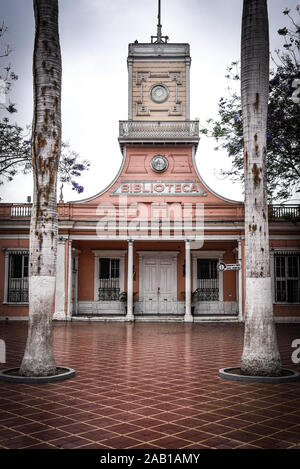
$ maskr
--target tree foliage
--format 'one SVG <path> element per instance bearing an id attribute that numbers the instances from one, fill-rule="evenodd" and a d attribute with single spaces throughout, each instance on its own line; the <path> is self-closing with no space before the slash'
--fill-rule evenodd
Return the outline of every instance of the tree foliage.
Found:
<path id="1" fill-rule="evenodd" d="M 10 64 L 5 64 L 0 70 L 0 107 L 1 111 L 7 111 L 8 113 L 12 113 L 17 112 L 15 104 L 10 101 L 6 102 L 7 101 L 6 97 L 7 97 L 11 89 L 13 82 L 19 78 L 12 69 Z M 12 50 L 9 44 L 6 43 L 5 39 L 5 35 L 7 31 L 7 28 L 3 22 L 0 28 L 0 58 L 8 57 Z"/>
<path id="2" fill-rule="evenodd" d="M 0 123 L 0 185 L 6 179 L 11 180 L 21 167 L 25 169 L 27 165 L 27 159 L 30 154 L 28 150 L 28 146 L 23 137 L 23 129 L 16 124 L 11 124 L 8 115 L 17 112 L 15 104 L 8 100 L 8 96 L 11 90 L 13 83 L 19 78 L 12 69 L 10 64 L 5 63 L 5 59 L 9 56 L 12 50 L 9 44 L 6 43 L 5 36 L 7 28 L 3 22 L 0 28 L 0 57 L 4 62 L 0 69 L 0 110 L 1 114 Z"/>
<path id="3" fill-rule="evenodd" d="M 291 26 L 279 29 L 278 34 L 284 39 L 283 50 L 276 50 L 272 58 L 274 66 L 270 73 L 268 114 L 267 125 L 267 183 L 269 200 L 286 200 L 299 188 L 300 172 L 300 104 L 294 102 L 293 97 L 295 90 L 293 86 L 294 80 L 300 78 L 300 65 L 299 61 L 300 43 L 300 26 L 299 22 L 300 6 L 296 5 L 296 21 L 288 8 L 282 12 L 289 19 Z M 240 93 L 230 87 L 227 96 L 220 98 L 218 105 L 218 119 L 208 119 L 206 126 L 201 129 L 200 133 L 214 138 L 218 144 L 217 148 L 225 149 L 228 155 L 232 160 L 232 166 L 230 170 L 221 170 L 222 175 L 235 181 L 240 181 L 244 179 L 243 166 L 243 126 Z M 235 82 L 240 80 L 239 62 L 233 62 L 227 70 L 226 78 Z"/>
<path id="4" fill-rule="evenodd" d="M 59 180 L 62 184 L 66 183 L 72 186 L 72 190 L 74 190 L 78 193 L 82 193 L 84 191 L 84 187 L 78 183 L 78 177 L 80 177 L 84 171 L 88 170 L 90 166 L 89 160 L 83 160 L 78 153 L 70 149 L 69 143 L 63 142 L 62 147 L 61 157 L 59 163 L 58 172 L 58 176 Z"/>
<path id="5" fill-rule="evenodd" d="M 0 185 L 7 181 L 12 181 L 15 176 L 19 173 L 27 174 L 32 171 L 30 127 L 24 129 L 16 123 L 11 123 L 9 116 L 17 112 L 16 104 L 11 102 L 8 97 L 14 82 L 19 78 L 12 69 L 11 64 L 4 64 L 0 69 L 0 110 L 1 114 L 0 119 Z M 84 187 L 78 183 L 78 179 L 84 171 L 88 170 L 90 166 L 90 162 L 86 159 L 82 159 L 78 153 L 71 149 L 69 143 L 62 143 L 62 152 L 58 170 L 58 176 L 61 183 L 71 185 L 72 189 L 79 193 L 83 192 Z M 10 55 L 12 48 L 5 42 L 5 35 L 7 28 L 3 22 L 0 28 L 0 59 L 4 59 Z"/>
<path id="6" fill-rule="evenodd" d="M 28 137 L 29 130 L 26 131 L 16 124 L 11 124 L 8 118 L 3 118 L 3 121 L 0 121 L 0 185 L 7 181 L 12 181 L 14 177 L 19 173 L 27 174 L 32 171 L 31 148 L 31 141 Z M 82 159 L 78 153 L 71 149 L 68 142 L 62 143 L 62 151 L 58 169 L 58 178 L 61 183 L 70 185 L 78 194 L 84 192 L 84 187 L 78 183 L 78 178 L 82 176 L 82 173 L 90 168 L 90 162 L 86 159 Z"/>

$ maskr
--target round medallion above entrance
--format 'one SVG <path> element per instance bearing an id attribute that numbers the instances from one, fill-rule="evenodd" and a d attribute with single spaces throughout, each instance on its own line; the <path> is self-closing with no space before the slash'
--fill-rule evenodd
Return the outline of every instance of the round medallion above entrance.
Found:
<path id="1" fill-rule="evenodd" d="M 162 103 L 166 101 L 169 95 L 169 90 L 167 86 L 161 83 L 160 83 L 152 86 L 150 90 L 150 96 L 152 100 L 153 101 L 157 103 Z"/>
<path id="2" fill-rule="evenodd" d="M 157 155 L 153 157 L 150 163 L 150 165 L 153 171 L 160 173 L 164 172 L 168 167 L 168 160 L 165 156 L 161 155 Z"/>

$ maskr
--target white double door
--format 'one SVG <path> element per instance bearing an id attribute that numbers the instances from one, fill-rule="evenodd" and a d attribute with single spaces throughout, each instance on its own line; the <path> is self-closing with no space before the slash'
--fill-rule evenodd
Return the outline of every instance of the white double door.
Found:
<path id="1" fill-rule="evenodd" d="M 159 254 L 153 255 L 143 255 L 140 261 L 140 287 L 139 298 L 142 303 L 141 308 L 143 314 L 171 314 L 177 312 L 177 256 L 173 255 Z"/>

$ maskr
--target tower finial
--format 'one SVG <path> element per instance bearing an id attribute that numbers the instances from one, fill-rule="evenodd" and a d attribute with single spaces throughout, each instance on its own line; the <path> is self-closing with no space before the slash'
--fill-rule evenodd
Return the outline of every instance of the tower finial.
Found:
<path id="1" fill-rule="evenodd" d="M 167 43 L 167 42 L 169 38 L 168 36 L 162 36 L 161 14 L 161 0 L 158 0 L 158 18 L 157 31 L 157 35 L 155 36 L 151 36 L 151 43 Z"/>

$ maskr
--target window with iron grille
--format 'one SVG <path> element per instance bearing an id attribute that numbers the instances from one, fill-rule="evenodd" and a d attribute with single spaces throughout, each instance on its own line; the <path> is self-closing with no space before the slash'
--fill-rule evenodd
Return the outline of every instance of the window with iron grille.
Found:
<path id="1" fill-rule="evenodd" d="M 219 301 L 219 285 L 217 265 L 218 261 L 217 259 L 197 259 L 197 299 L 200 301 Z"/>
<path id="2" fill-rule="evenodd" d="M 8 282 L 7 302 L 28 302 L 28 261 L 29 257 L 28 252 L 18 251 L 9 252 Z"/>
<path id="3" fill-rule="evenodd" d="M 99 301 L 115 301 L 119 300 L 120 288 L 120 259 L 104 258 L 99 258 L 99 277 L 100 281 L 99 296 Z"/>
<path id="4" fill-rule="evenodd" d="M 277 252 L 274 257 L 274 261 L 275 293 L 275 302 L 286 303 L 300 303 L 300 253 L 294 252 Z"/>

